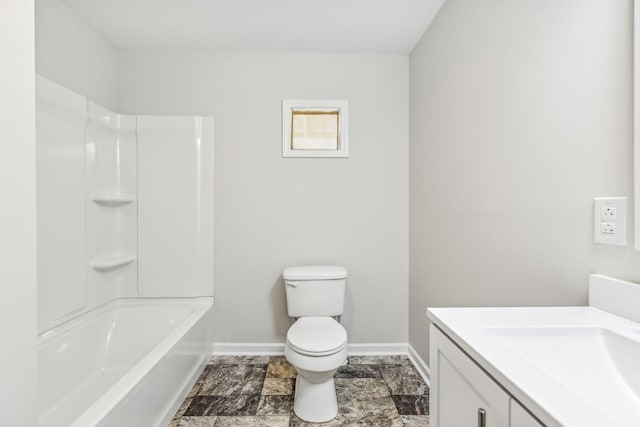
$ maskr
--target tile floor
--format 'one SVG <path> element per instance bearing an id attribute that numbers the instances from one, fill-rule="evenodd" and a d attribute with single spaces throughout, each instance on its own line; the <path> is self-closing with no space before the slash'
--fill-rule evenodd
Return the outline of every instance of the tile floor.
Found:
<path id="1" fill-rule="evenodd" d="M 204 427 L 247 426 L 278 427 L 282 426 L 301 427 L 305 426 L 420 427 L 429 425 L 428 409 L 429 389 L 409 360 L 403 356 L 350 356 L 347 364 L 339 368 L 335 378 L 339 409 L 337 417 L 330 422 L 319 424 L 310 424 L 299 419 L 293 412 L 293 397 L 296 372 L 283 356 L 213 356 L 168 427 Z"/>

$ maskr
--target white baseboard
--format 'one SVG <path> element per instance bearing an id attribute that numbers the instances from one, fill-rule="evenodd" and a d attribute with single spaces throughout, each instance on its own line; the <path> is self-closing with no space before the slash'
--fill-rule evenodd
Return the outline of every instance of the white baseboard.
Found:
<path id="1" fill-rule="evenodd" d="M 428 366 L 425 362 L 419 355 L 413 347 L 409 343 L 408 348 L 408 356 L 411 361 L 416 368 L 419 373 L 428 386 L 430 386 L 430 371 Z"/>
<path id="2" fill-rule="evenodd" d="M 225 343 L 213 342 L 210 353 L 215 356 L 230 355 L 249 356 L 260 355 L 271 356 L 284 354 L 284 343 Z"/>
<path id="3" fill-rule="evenodd" d="M 348 355 L 353 356 L 380 355 L 407 355 L 421 376 L 429 386 L 430 382 L 430 374 L 429 367 L 410 344 L 406 343 L 354 343 L 348 345 Z M 218 342 L 211 344 L 210 353 L 215 356 L 230 355 L 242 355 L 246 356 L 259 355 L 284 355 L 284 343 L 223 343 Z"/>
<path id="4" fill-rule="evenodd" d="M 213 355 L 280 355 L 284 354 L 284 343 L 221 343 L 217 342 L 212 344 L 210 353 Z M 348 345 L 348 353 L 350 356 L 379 355 L 408 355 L 408 343 L 354 343 Z"/>
<path id="5" fill-rule="evenodd" d="M 348 344 L 348 354 L 351 356 L 384 355 L 407 355 L 408 343 L 354 343 L 352 344 Z"/>

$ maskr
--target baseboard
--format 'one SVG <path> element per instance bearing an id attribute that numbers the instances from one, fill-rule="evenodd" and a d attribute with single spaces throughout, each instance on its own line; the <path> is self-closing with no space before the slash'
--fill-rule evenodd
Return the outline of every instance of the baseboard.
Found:
<path id="1" fill-rule="evenodd" d="M 217 342 L 212 344 L 209 352 L 213 355 L 280 355 L 284 354 L 284 343 L 221 343 Z M 408 355 L 408 343 L 354 343 L 348 345 L 348 354 L 352 356 L 371 355 Z"/>
<path id="2" fill-rule="evenodd" d="M 284 354 L 284 343 L 225 343 L 213 342 L 210 353 L 215 356 L 230 355 L 248 356 L 259 355 L 271 356 Z"/>
<path id="3" fill-rule="evenodd" d="M 348 354 L 351 356 L 384 355 L 407 355 L 408 343 L 354 343 L 352 344 L 348 344 Z"/>
<path id="4" fill-rule="evenodd" d="M 430 371 L 428 366 L 425 362 L 419 355 L 413 347 L 409 343 L 408 348 L 408 356 L 412 363 L 416 368 L 419 373 L 428 386 L 430 386 Z"/>

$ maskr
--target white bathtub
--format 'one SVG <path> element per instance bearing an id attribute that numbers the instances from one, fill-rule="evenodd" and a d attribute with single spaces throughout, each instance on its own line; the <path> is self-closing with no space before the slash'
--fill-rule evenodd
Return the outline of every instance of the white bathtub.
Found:
<path id="1" fill-rule="evenodd" d="M 107 426 L 156 427 L 170 419 L 190 385 L 198 376 L 206 363 L 207 343 L 207 317 L 213 302 L 212 298 L 183 298 L 179 299 L 127 299 L 117 300 L 43 333 L 39 336 L 38 351 L 38 398 L 40 427 L 78 427 Z"/>

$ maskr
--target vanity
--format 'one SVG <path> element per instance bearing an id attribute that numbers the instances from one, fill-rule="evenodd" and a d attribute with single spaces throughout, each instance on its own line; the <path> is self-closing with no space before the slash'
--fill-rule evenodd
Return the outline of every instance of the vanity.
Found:
<path id="1" fill-rule="evenodd" d="M 593 274 L 589 279 L 589 306 L 575 307 L 429 308 L 426 313 L 431 322 L 430 364 L 431 368 L 430 427 L 544 427 L 623 427 L 640 426 L 640 285 Z"/>

